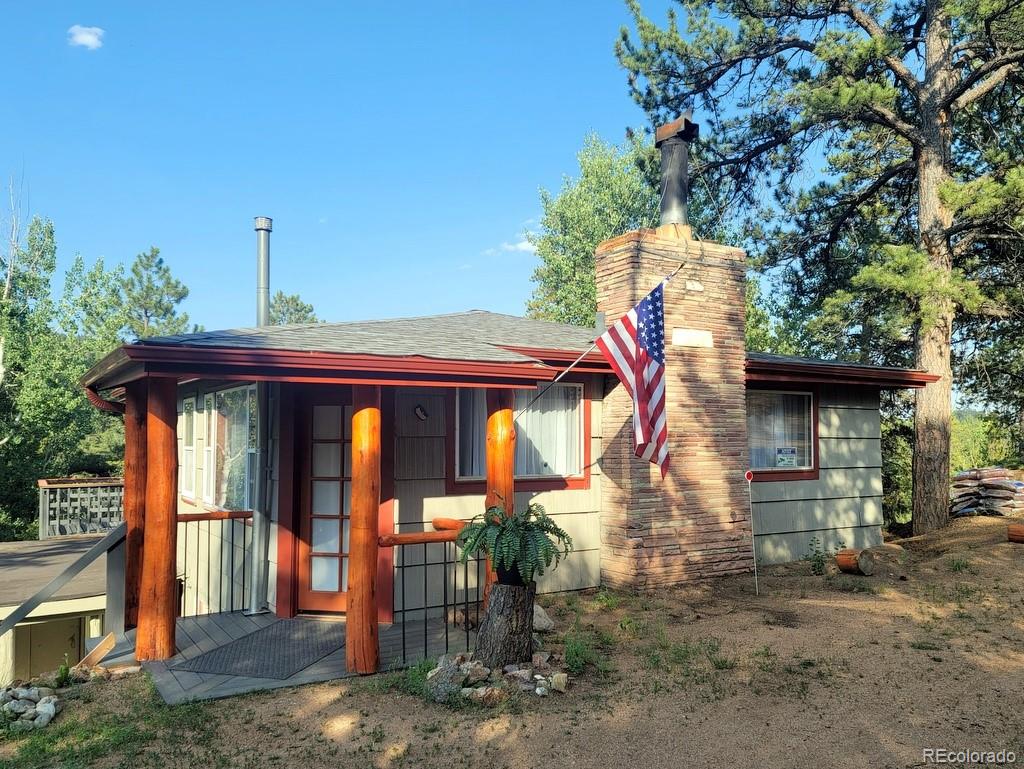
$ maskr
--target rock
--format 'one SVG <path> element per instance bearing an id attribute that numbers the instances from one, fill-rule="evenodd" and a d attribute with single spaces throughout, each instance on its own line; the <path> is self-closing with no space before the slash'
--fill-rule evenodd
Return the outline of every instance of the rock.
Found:
<path id="1" fill-rule="evenodd" d="M 25 700 L 15 699 L 5 704 L 2 709 L 7 713 L 19 716 L 28 710 L 33 705 Z"/>
<path id="2" fill-rule="evenodd" d="M 518 684 L 520 690 L 524 692 L 533 693 L 535 688 L 534 684 L 530 681 L 519 681 Z"/>
<path id="3" fill-rule="evenodd" d="M 507 673 L 507 677 L 512 680 L 515 680 L 529 682 L 533 680 L 533 671 L 529 668 L 521 668 Z"/>
<path id="4" fill-rule="evenodd" d="M 40 697 L 40 701 L 47 697 L 51 697 L 55 695 L 55 689 L 48 687 L 38 687 L 37 689 Z"/>
<path id="5" fill-rule="evenodd" d="M 13 695 L 7 690 L 2 690 L 4 691 L 0 691 L 0 707 L 13 699 Z"/>
<path id="6" fill-rule="evenodd" d="M 8 728 L 11 733 L 28 732 L 34 728 L 34 722 L 18 720 L 10 724 Z"/>
<path id="7" fill-rule="evenodd" d="M 504 666 L 503 671 L 504 673 L 509 674 L 519 671 L 521 667 L 518 663 L 514 663 Z"/>
<path id="8" fill-rule="evenodd" d="M 13 696 L 21 700 L 28 700 L 36 703 L 40 698 L 40 696 L 38 688 L 32 687 L 20 687 L 13 690 Z"/>
<path id="9" fill-rule="evenodd" d="M 535 631 L 542 633 L 553 631 L 555 626 L 554 622 L 540 605 L 535 603 L 534 606 L 534 612 L 533 627 Z"/>
<path id="10" fill-rule="evenodd" d="M 486 680 L 490 674 L 491 670 L 478 661 L 470 661 L 460 665 L 460 670 L 465 677 L 463 683 L 467 685 L 471 685 Z"/>
<path id="11" fill-rule="evenodd" d="M 532 663 L 534 668 L 544 669 L 548 667 L 548 662 L 551 656 L 549 652 L 539 651 L 533 654 L 532 659 Z"/>
<path id="12" fill-rule="evenodd" d="M 506 691 L 502 688 L 491 686 L 477 688 L 467 690 L 471 693 L 466 695 L 470 700 L 488 707 L 492 707 L 497 705 L 504 701 L 507 696 Z"/>
<path id="13" fill-rule="evenodd" d="M 47 713 L 39 713 L 36 717 L 34 723 L 33 721 L 34 728 L 38 729 L 46 727 L 51 721 L 53 716 Z"/>
<path id="14" fill-rule="evenodd" d="M 551 680 L 551 688 L 555 691 L 563 693 L 567 692 L 568 680 L 568 674 L 563 672 L 559 672 L 552 675 Z"/>
<path id="15" fill-rule="evenodd" d="M 112 680 L 116 680 L 139 673 L 141 670 L 141 665 L 129 665 L 110 670 L 110 676 Z"/>
<path id="16" fill-rule="evenodd" d="M 549 692 L 548 688 L 542 686 L 538 686 L 535 690 L 535 694 L 541 697 L 548 696 Z"/>
<path id="17" fill-rule="evenodd" d="M 37 713 L 47 713 L 52 717 L 56 715 L 58 711 L 57 703 L 54 698 L 48 698 L 39 702 L 35 709 Z"/>
<path id="18" fill-rule="evenodd" d="M 461 669 L 461 665 L 466 659 L 465 655 L 456 655 L 452 657 L 446 655 L 439 658 L 437 667 L 428 672 L 425 683 L 426 690 L 431 699 L 439 703 L 448 701 L 452 696 L 460 693 L 465 676 Z"/>
<path id="19" fill-rule="evenodd" d="M 36 718 L 37 712 L 36 708 L 30 707 L 20 716 L 21 720 L 33 720 Z"/>

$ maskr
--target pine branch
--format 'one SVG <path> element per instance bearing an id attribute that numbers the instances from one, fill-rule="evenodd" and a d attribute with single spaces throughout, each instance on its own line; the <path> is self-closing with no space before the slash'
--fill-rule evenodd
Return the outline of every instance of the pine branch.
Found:
<path id="1" fill-rule="evenodd" d="M 947 98 L 943 105 L 957 111 L 962 110 L 999 86 L 1011 74 L 1020 69 L 1020 63 L 1024 61 L 1024 48 L 1012 54 L 1006 54 L 985 64 L 965 79 Z M 996 67 L 999 61 L 1005 62 Z"/>
<path id="2" fill-rule="evenodd" d="M 864 10 L 851 3 L 840 6 L 841 10 L 859 26 L 874 40 L 887 44 L 891 41 L 891 37 L 876 19 Z M 892 54 L 884 54 L 883 59 L 890 70 L 913 95 L 919 100 L 921 87 L 920 83 L 903 61 Z"/>

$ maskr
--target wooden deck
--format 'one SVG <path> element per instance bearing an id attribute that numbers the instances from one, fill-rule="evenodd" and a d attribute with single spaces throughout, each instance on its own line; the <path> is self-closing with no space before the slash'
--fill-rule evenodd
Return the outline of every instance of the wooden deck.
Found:
<path id="1" fill-rule="evenodd" d="M 247 616 L 241 612 L 226 612 L 178 619 L 176 627 L 176 656 L 169 661 L 144 663 L 144 667 L 151 675 L 161 697 L 169 704 L 221 698 L 256 691 L 275 689 L 344 678 L 354 675 L 346 670 L 344 646 L 286 679 L 262 678 L 224 674 L 196 673 L 172 669 L 176 662 L 192 658 L 246 636 L 280 620 L 274 614 L 267 614 Z M 403 662 L 402 624 L 379 625 L 379 638 L 382 670 L 398 668 L 426 657 L 436 657 L 446 652 L 445 626 L 440 618 L 436 620 L 409 622 L 405 629 L 406 658 Z M 134 660 L 134 629 L 126 634 L 104 660 L 103 665 Z M 448 626 L 448 648 L 452 651 L 463 651 L 466 647 L 466 631 Z M 470 633 L 470 644 L 475 634 Z"/>

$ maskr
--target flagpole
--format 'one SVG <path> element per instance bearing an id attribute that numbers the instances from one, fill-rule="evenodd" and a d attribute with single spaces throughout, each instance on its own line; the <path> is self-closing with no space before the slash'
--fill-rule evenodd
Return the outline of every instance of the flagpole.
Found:
<path id="1" fill-rule="evenodd" d="M 538 400 L 553 386 L 567 374 L 598 346 L 596 341 L 565 369 L 542 389 L 528 404 L 515 414 L 514 419 L 517 419 L 526 411 Z"/>
<path id="2" fill-rule="evenodd" d="M 515 414 L 514 419 L 518 419 L 523 414 L 553 386 L 557 383 L 597 347 L 597 339 L 593 344 L 586 350 L 555 378 L 550 382 L 523 408 Z M 667 283 L 672 278 L 685 266 L 685 262 L 681 262 L 672 272 L 661 281 L 661 284 Z"/>

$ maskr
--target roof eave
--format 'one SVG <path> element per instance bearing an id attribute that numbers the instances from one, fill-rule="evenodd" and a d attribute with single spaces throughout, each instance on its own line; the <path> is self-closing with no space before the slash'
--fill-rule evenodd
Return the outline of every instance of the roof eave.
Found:
<path id="1" fill-rule="evenodd" d="M 854 365 L 809 363 L 803 364 L 791 361 L 765 361 L 747 359 L 745 366 L 746 382 L 794 382 L 820 384 L 842 384 L 877 387 L 884 389 L 918 389 L 939 380 L 939 376 L 924 371 L 911 369 L 894 369 Z"/>
<path id="2" fill-rule="evenodd" d="M 107 355 L 82 378 L 82 385 L 93 390 L 106 389 L 149 375 L 187 377 L 219 377 L 257 381 L 322 381 L 336 383 L 347 378 L 357 381 L 412 384 L 421 381 L 437 384 L 447 383 L 468 385 L 475 382 L 484 384 L 529 386 L 529 382 L 548 381 L 559 371 L 539 360 L 509 361 L 476 361 L 433 358 L 422 356 L 381 356 L 268 349 L 227 348 L 172 345 L 128 344 Z"/>

